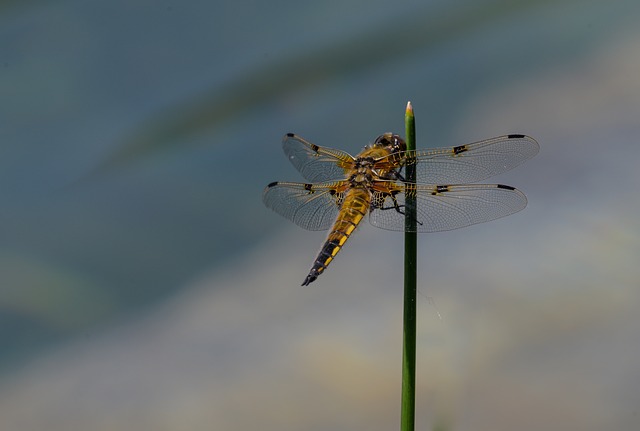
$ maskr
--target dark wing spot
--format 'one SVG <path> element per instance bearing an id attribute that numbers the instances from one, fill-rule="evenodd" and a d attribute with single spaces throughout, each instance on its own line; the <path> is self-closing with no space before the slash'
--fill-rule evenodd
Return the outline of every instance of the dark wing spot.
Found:
<path id="1" fill-rule="evenodd" d="M 291 138 L 295 136 L 295 134 L 290 132 L 285 135 L 290 138 Z"/>
<path id="2" fill-rule="evenodd" d="M 508 137 L 510 139 L 520 139 L 525 137 L 525 135 L 521 134 L 509 134 Z"/>
<path id="3" fill-rule="evenodd" d="M 319 147 L 317 145 L 313 144 L 311 144 L 311 149 L 315 152 L 317 153 L 319 149 Z"/>
<path id="4" fill-rule="evenodd" d="M 313 186 L 312 184 L 308 183 L 306 184 L 304 184 L 304 189 L 308 191 L 313 192 L 312 188 Z"/>
<path id="5" fill-rule="evenodd" d="M 456 155 L 468 151 L 468 149 L 466 145 L 460 145 L 462 146 L 457 146 L 453 148 L 453 154 Z"/>
<path id="6" fill-rule="evenodd" d="M 449 191 L 449 185 L 436 185 L 434 190 L 430 194 L 435 196 Z"/>
<path id="7" fill-rule="evenodd" d="M 277 185 L 279 183 L 276 181 L 274 182 L 272 182 L 267 185 L 267 188 L 271 188 Z"/>
<path id="8" fill-rule="evenodd" d="M 495 186 L 498 188 L 509 190 L 515 190 L 515 188 L 511 186 L 499 184 Z"/>

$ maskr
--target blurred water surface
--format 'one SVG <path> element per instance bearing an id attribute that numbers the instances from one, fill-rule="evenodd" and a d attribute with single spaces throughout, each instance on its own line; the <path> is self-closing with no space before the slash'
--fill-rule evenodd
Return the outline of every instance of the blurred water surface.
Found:
<path id="1" fill-rule="evenodd" d="M 541 429 L 545 415 L 561 429 L 633 428 L 639 398 L 632 358 L 637 359 L 639 321 L 629 308 L 638 304 L 638 185 L 640 96 L 639 3 L 632 1 L 476 1 L 237 2 L 103 1 L 5 2 L 0 19 L 0 317 L 0 417 L 16 429 L 179 429 L 185 423 L 216 425 L 214 429 L 385 428 L 396 425 L 399 362 L 387 347 L 398 344 L 399 270 L 401 236 L 363 227 L 312 291 L 297 289 L 324 235 L 300 231 L 261 206 L 260 193 L 268 181 L 300 179 L 281 152 L 280 137 L 291 130 L 317 143 L 356 152 L 384 131 L 403 131 L 403 105 L 411 99 L 417 114 L 419 146 L 456 145 L 505 133 L 526 133 L 539 139 L 543 151 L 526 165 L 495 180 L 523 188 L 531 202 L 525 212 L 500 222 L 421 238 L 425 288 L 445 314 L 445 324 L 439 323 L 429 303 L 422 304 L 431 326 L 422 328 L 423 369 L 435 366 L 441 377 L 425 376 L 421 418 L 427 425 L 444 416 L 461 429 L 512 429 L 518 418 L 528 418 L 518 429 Z M 233 418 L 249 401 L 255 408 L 235 424 Z M 352 416 L 340 408 L 353 405 Z"/>

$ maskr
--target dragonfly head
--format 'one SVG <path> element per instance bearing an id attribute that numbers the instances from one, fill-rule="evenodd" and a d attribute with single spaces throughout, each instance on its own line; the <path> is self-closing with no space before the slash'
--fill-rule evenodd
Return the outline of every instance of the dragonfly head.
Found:
<path id="1" fill-rule="evenodd" d="M 406 151 L 406 143 L 399 135 L 391 133 L 385 133 L 385 134 L 378 136 L 374 142 L 373 147 L 379 147 L 383 148 L 391 153 L 396 153 Z"/>

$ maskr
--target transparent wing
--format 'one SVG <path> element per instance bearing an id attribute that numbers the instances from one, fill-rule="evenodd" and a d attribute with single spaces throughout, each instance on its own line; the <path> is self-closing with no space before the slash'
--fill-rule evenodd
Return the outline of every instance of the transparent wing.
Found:
<path id="1" fill-rule="evenodd" d="M 450 185 L 446 186 L 426 185 L 416 185 L 417 219 L 417 232 L 436 232 L 456 229 L 500 218 L 517 212 L 525 208 L 527 200 L 524 194 L 511 186 L 488 184 L 479 184 L 477 185 Z M 395 196 L 398 206 L 402 213 L 398 212 L 390 193 L 380 192 L 374 192 L 372 209 L 369 218 L 371 224 L 383 229 L 398 231 L 405 231 L 404 205 L 405 201 L 404 184 L 400 183 L 393 183 L 395 188 L 398 192 Z"/>
<path id="2" fill-rule="evenodd" d="M 473 143 L 449 148 L 441 148 L 419 151 L 415 152 L 416 162 L 416 182 L 426 184 L 454 184 L 473 183 L 507 171 L 513 168 L 536 155 L 539 150 L 539 145 L 536 140 L 526 135 L 510 134 Z"/>
<path id="3" fill-rule="evenodd" d="M 333 224 L 339 211 L 347 184 L 342 182 L 310 184 L 283 182 L 275 182 L 268 185 L 263 192 L 263 201 L 266 206 L 282 216 L 292 221 L 297 225 L 308 230 L 316 231 L 329 229 Z"/>
<path id="4" fill-rule="evenodd" d="M 344 179 L 346 170 L 352 168 L 354 163 L 354 158 L 349 154 L 343 151 L 335 149 L 317 146 L 292 133 L 287 133 L 283 139 L 283 149 L 288 158 L 296 169 L 302 174 L 305 179 L 311 182 L 322 182 L 340 180 Z"/>

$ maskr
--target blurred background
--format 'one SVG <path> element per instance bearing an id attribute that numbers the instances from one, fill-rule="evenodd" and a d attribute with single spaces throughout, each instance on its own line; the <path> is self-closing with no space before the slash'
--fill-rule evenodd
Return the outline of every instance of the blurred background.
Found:
<path id="1" fill-rule="evenodd" d="M 355 153 L 385 131 L 404 132 L 404 105 L 411 99 L 416 113 L 418 144 L 421 148 L 458 145 L 507 133 L 527 133 L 540 141 L 541 153 L 517 169 L 490 180 L 518 187 L 528 195 L 529 207 L 512 217 L 456 231 L 419 236 L 417 429 L 576 430 L 635 429 L 640 418 L 640 217 L 640 145 L 640 3 L 636 1 L 388 1 L 268 2 L 27 0 L 0 2 L 0 426 L 8 430 L 264 430 L 395 429 L 399 428 L 402 300 L 402 235 L 363 225 L 324 275 L 308 288 L 299 287 L 326 233 L 303 231 L 262 206 L 262 188 L 271 181 L 302 179 L 282 154 L 281 135 L 292 131 L 314 142 Z"/>

